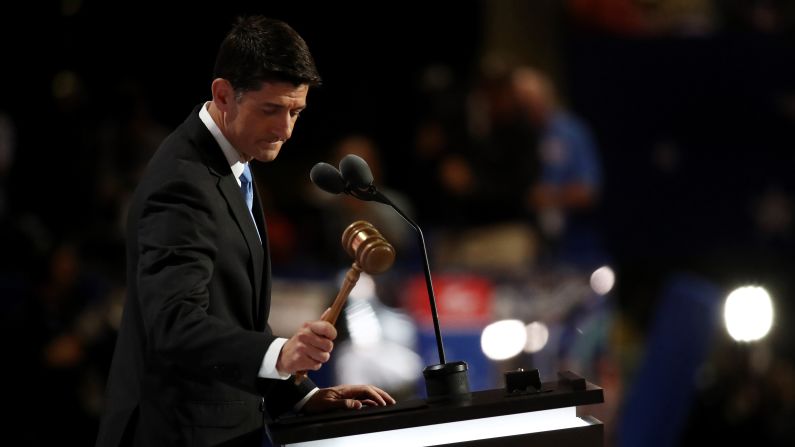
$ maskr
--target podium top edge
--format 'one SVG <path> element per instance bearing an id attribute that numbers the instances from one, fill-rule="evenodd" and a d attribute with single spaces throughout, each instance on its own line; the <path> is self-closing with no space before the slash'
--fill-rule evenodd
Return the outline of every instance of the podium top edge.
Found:
<path id="1" fill-rule="evenodd" d="M 306 416 L 301 415 L 283 418 L 268 425 L 274 442 L 285 444 L 336 437 L 459 421 L 577 406 L 604 403 L 603 388 L 586 381 L 584 390 L 573 390 L 565 382 L 543 382 L 541 390 L 519 393 L 509 393 L 504 389 L 494 389 L 472 392 L 470 397 L 462 400 L 430 403 L 423 399 L 402 401 L 391 407 L 377 407 Z"/>

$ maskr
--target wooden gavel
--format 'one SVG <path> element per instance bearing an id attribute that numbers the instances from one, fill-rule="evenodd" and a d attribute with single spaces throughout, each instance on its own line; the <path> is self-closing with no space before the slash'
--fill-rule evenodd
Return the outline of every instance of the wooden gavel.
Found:
<path id="1" fill-rule="evenodd" d="M 370 222 L 360 220 L 352 223 L 344 231 L 342 235 L 342 246 L 349 255 L 355 259 L 345 276 L 344 282 L 333 303 L 330 312 L 322 319 L 334 325 L 342 311 L 351 291 L 355 286 L 362 271 L 371 275 L 382 273 L 389 269 L 395 260 L 395 249 Z M 307 371 L 298 371 L 295 376 L 295 383 L 298 384 L 306 378 Z"/>

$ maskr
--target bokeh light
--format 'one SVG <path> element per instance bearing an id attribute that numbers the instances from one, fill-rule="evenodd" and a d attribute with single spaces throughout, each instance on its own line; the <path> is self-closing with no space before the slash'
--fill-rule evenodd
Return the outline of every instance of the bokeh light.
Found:
<path id="1" fill-rule="evenodd" d="M 590 284 L 595 293 L 602 295 L 609 293 L 615 285 L 615 272 L 608 266 L 602 266 L 593 272 L 590 278 Z"/>
<path id="2" fill-rule="evenodd" d="M 742 342 L 749 342 L 758 340 L 766 336 L 771 328 L 774 314 L 771 298 L 764 288 L 756 286 L 745 286 L 732 291 L 727 298 L 724 307 L 724 319 L 727 330 L 733 339 Z"/>
<path id="3" fill-rule="evenodd" d="M 524 349 L 527 339 L 527 332 L 524 322 L 517 320 L 502 320 L 493 323 L 485 327 L 482 333 L 481 340 L 481 347 L 484 354 L 489 358 L 493 360 L 504 360 L 516 356 Z"/>
<path id="4" fill-rule="evenodd" d="M 535 353 L 541 351 L 547 344 L 549 337 L 549 331 L 546 325 L 541 322 L 536 321 L 529 323 L 526 327 L 527 339 L 523 350 L 528 353 Z"/>

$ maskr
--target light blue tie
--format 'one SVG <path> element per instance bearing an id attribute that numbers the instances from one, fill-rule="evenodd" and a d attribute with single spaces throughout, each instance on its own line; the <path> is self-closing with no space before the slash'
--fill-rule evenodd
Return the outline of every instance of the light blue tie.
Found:
<path id="1" fill-rule="evenodd" d="M 241 184 L 241 192 L 249 210 L 252 221 L 257 229 L 257 234 L 261 242 L 261 238 L 253 213 L 253 192 L 252 177 L 250 167 L 248 163 L 246 163 L 243 173 L 239 177 Z"/>
<path id="2" fill-rule="evenodd" d="M 243 172 L 239 178 L 241 182 L 241 192 L 249 210 L 253 218 L 253 196 L 252 177 L 249 164 L 247 162 Z"/>

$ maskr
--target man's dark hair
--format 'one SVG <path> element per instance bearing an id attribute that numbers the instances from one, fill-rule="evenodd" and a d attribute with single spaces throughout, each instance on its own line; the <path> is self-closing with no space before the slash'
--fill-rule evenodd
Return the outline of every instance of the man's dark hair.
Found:
<path id="1" fill-rule="evenodd" d="M 296 31 L 284 22 L 260 16 L 240 17 L 222 43 L 216 59 L 213 77 L 227 79 L 237 92 L 260 89 L 262 82 L 289 82 L 296 86 L 303 84 L 318 86 L 321 81 L 312 56 L 305 42 Z"/>

